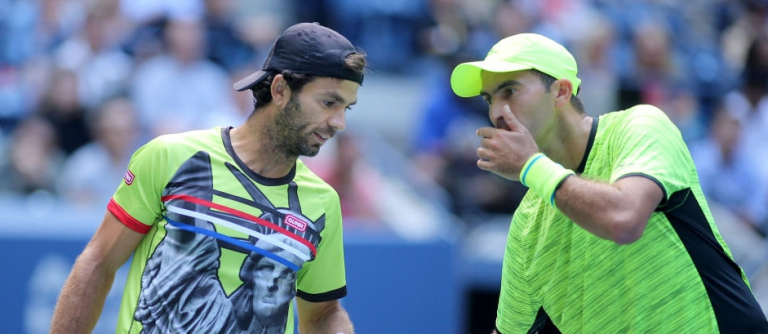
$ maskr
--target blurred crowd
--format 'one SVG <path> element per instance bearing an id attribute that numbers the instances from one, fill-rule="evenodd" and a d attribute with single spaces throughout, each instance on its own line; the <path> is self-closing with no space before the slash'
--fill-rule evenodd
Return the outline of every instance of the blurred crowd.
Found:
<path id="1" fill-rule="evenodd" d="M 105 205 L 124 173 L 132 151 L 156 135 L 188 130 L 240 124 L 254 107 L 249 92 L 235 92 L 230 85 L 260 66 L 276 36 L 285 28 L 300 21 L 319 22 L 342 33 L 369 55 L 371 81 L 378 75 L 417 78 L 424 83 L 409 146 L 402 151 L 411 163 L 449 193 L 446 207 L 470 227 L 498 215 L 507 219 L 526 190 L 518 183 L 506 182 L 476 168 L 474 129 L 487 124 L 487 107 L 481 99 L 460 99 L 453 94 L 447 81 L 454 66 L 462 61 L 479 60 L 500 38 L 520 32 L 537 32 L 564 44 L 576 57 L 583 82 L 579 95 L 592 116 L 646 102 L 660 107 L 678 125 L 699 169 L 702 186 L 709 199 L 731 210 L 759 234 L 768 234 L 768 150 L 763 143 L 768 143 L 768 0 L 357 0 L 0 0 L 0 152 L 0 194 L 26 196 L 43 194 L 84 206 Z M 338 159 L 316 170 L 339 190 L 346 216 L 372 222 L 382 215 L 376 203 L 377 166 L 363 163 L 368 150 L 350 134 L 333 142 Z"/>

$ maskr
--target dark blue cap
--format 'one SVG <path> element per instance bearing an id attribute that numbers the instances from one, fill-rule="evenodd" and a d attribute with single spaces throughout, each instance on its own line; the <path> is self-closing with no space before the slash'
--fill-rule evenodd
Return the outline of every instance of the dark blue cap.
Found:
<path id="1" fill-rule="evenodd" d="M 316 23 L 300 23 L 290 27 L 281 34 L 273 44 L 269 54 L 260 70 L 237 82 L 232 86 L 238 91 L 249 89 L 266 78 L 271 73 L 279 73 L 285 70 L 289 70 L 295 73 L 326 77 L 330 77 L 349 80 L 362 84 L 364 74 L 355 72 L 344 65 L 346 57 L 357 52 L 354 46 L 344 36 L 333 30 Z"/>

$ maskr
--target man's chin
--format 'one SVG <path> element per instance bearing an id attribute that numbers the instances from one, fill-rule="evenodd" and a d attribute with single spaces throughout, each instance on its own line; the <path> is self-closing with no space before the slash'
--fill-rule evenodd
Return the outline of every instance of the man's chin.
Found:
<path id="1" fill-rule="evenodd" d="M 303 156 L 312 157 L 316 156 L 319 152 L 320 148 L 320 146 L 313 146 L 313 147 L 307 150 L 304 150 L 303 154 L 302 154 Z"/>

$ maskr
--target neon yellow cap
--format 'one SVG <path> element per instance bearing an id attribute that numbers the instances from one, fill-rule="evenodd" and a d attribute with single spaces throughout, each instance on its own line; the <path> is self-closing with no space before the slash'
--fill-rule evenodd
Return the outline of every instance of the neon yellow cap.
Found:
<path id="1" fill-rule="evenodd" d="M 461 97 L 470 97 L 479 95 L 482 88 L 481 71 L 501 73 L 533 69 L 543 72 L 557 79 L 568 79 L 573 84 L 573 96 L 577 93 L 581 81 L 577 76 L 578 69 L 574 57 L 563 46 L 548 38 L 538 34 L 528 33 L 521 33 L 503 39 L 493 46 L 483 61 L 470 62 L 459 64 L 451 74 L 451 86 L 455 94 Z"/>

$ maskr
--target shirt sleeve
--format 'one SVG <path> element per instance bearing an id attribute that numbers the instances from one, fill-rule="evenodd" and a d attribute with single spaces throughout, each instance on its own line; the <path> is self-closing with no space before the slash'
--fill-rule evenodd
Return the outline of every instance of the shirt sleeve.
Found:
<path id="1" fill-rule="evenodd" d="M 623 124 L 618 130 L 620 134 L 614 138 L 613 161 L 613 167 L 610 179 L 611 183 L 625 177 L 637 175 L 647 177 L 659 185 L 664 193 L 664 202 L 675 192 L 689 187 L 693 169 L 689 151 L 678 129 L 667 116 L 659 109 L 649 105 L 640 105 L 629 110 Z"/>
<path id="2" fill-rule="evenodd" d="M 156 139 L 138 149 L 132 156 L 123 180 L 118 187 L 108 205 L 108 210 L 118 218 L 123 224 L 136 231 L 143 234 L 147 233 L 156 222 L 160 220 L 162 212 L 161 194 L 169 179 L 166 175 L 167 167 L 167 151 L 160 140 Z"/>
<path id="3" fill-rule="evenodd" d="M 325 226 L 321 232 L 322 239 L 317 249 L 317 254 L 314 260 L 305 264 L 298 274 L 297 289 L 297 295 L 303 299 L 312 302 L 321 302 L 339 299 L 347 295 L 343 242 L 343 231 L 341 217 L 341 211 L 337 194 L 333 192 L 333 198 L 325 217 Z"/>

